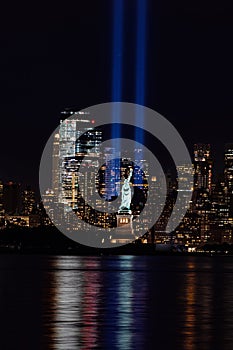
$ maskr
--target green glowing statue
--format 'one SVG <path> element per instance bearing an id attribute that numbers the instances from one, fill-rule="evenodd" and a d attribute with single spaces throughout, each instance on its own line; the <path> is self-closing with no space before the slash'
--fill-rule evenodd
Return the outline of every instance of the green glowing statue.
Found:
<path id="1" fill-rule="evenodd" d="M 133 170 L 131 167 L 130 172 L 127 178 L 125 178 L 124 183 L 122 187 L 122 195 L 121 204 L 119 210 L 119 212 L 126 212 L 130 213 L 130 206 L 131 202 L 132 194 L 130 186 L 130 181 L 132 176 Z"/>

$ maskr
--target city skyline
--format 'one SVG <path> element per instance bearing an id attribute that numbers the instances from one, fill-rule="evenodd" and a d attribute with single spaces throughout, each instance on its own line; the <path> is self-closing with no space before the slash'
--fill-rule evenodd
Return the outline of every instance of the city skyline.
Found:
<path id="1" fill-rule="evenodd" d="M 166 173 L 167 191 L 167 199 L 162 211 L 158 207 L 157 209 L 161 214 L 158 221 L 152 227 L 148 227 L 148 233 L 143 236 L 144 243 L 168 244 L 172 238 L 175 245 L 185 245 L 191 249 L 205 243 L 212 242 L 225 243 L 223 242 L 233 243 L 233 144 L 227 144 L 225 148 L 224 171 L 215 182 L 213 178 L 213 160 L 210 144 L 195 144 L 193 148 L 193 183 L 187 183 L 187 189 L 193 186 L 193 196 L 184 218 L 170 236 L 166 231 L 166 227 L 175 203 L 178 189 L 176 179 L 170 174 Z M 51 222 L 36 200 L 34 191 L 26 185 L 20 192 L 20 184 L 11 182 L 7 183 L 0 182 L 0 212 L 2 227 L 8 222 L 6 227 L 35 227 L 51 225 Z M 95 220 L 89 209 L 81 209 L 83 204 L 79 203 L 79 196 L 71 194 L 69 189 L 73 182 L 72 177 L 69 187 L 65 181 L 65 195 L 55 195 L 58 182 L 53 172 L 53 187 L 46 190 L 43 199 L 45 210 L 51 210 L 50 202 L 57 198 L 59 203 L 68 203 L 74 212 L 81 210 L 80 217 L 87 215 L 86 219 L 90 221 L 90 215 Z M 93 169 L 93 174 L 100 170 L 100 178 L 98 183 L 101 196 L 105 196 L 108 192 L 105 182 L 109 177 L 108 173 L 103 165 L 98 169 L 98 164 Z M 116 216 L 109 220 L 104 215 L 97 218 L 98 222 L 105 227 L 114 227 L 116 223 Z M 134 168 L 132 161 L 124 159 L 125 165 L 121 162 L 121 180 L 128 167 Z M 137 215 L 137 196 L 130 202 L 133 216 Z M 159 182 L 152 179 L 153 190 L 158 196 L 160 191 Z M 185 177 L 189 169 L 185 169 L 185 165 L 180 165 L 178 170 L 181 176 Z M 98 154 L 98 143 L 102 143 L 100 137 L 95 144 L 95 139 L 91 138 L 92 146 Z M 81 143 L 77 143 L 76 150 L 81 150 L 87 144 L 83 138 Z M 58 137 L 55 133 L 54 143 L 56 149 Z M 137 180 L 136 171 L 134 177 L 131 181 L 136 184 Z M 100 211 L 104 209 L 100 201 L 98 205 Z M 71 169 L 67 162 L 64 169 Z M 61 129 L 61 133 L 66 135 L 65 129 Z M 66 173 L 65 178 L 69 178 L 70 174 Z M 136 238 L 140 237 L 139 228 Z M 71 162 L 76 151 L 70 157 Z M 62 139 L 60 147 L 64 147 Z M 87 133 L 91 129 L 87 126 Z M 108 205 L 106 201 L 106 210 L 108 210 Z M 98 131 L 95 137 L 99 138 Z"/>

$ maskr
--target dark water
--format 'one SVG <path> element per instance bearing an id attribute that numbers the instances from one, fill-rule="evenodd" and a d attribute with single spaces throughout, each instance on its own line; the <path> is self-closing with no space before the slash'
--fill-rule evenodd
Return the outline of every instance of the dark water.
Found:
<path id="1" fill-rule="evenodd" d="M 32 256 L 0 255 L 0 315 L 1 319 L 0 330 L 0 349 L 53 349 L 62 350 L 85 349 L 179 349 L 191 350 L 218 349 L 233 349 L 233 257 L 143 257 L 124 256 L 102 257 Z"/>

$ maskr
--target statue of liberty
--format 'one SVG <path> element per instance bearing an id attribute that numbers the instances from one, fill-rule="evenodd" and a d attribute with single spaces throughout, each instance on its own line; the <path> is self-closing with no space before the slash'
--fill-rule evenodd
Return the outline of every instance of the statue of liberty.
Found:
<path id="1" fill-rule="evenodd" d="M 133 170 L 131 167 L 130 172 L 127 178 L 125 178 L 124 183 L 122 187 L 122 193 L 121 204 L 119 210 L 119 212 L 126 212 L 130 213 L 130 207 L 132 195 L 130 185 L 130 181 L 132 176 Z"/>

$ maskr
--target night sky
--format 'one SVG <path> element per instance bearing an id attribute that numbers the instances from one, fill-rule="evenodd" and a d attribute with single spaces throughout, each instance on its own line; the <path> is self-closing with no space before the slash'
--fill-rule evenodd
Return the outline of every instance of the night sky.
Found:
<path id="1" fill-rule="evenodd" d="M 1 7 L 1 53 L 0 57 L 1 81 L 1 101 L 0 178 L 5 181 L 10 180 L 17 181 L 37 187 L 40 157 L 46 142 L 52 132 L 59 124 L 59 112 L 66 107 L 75 106 L 81 109 L 96 104 L 112 101 L 112 36 L 113 2 L 109 0 L 77 0 L 73 2 L 63 2 L 61 6 L 50 1 L 43 6 L 42 2 L 5 2 Z M 212 144 L 217 170 L 221 169 L 223 161 L 224 143 L 233 142 L 233 69 L 233 50 L 232 45 L 233 21 L 232 0 L 215 1 L 147 0 L 147 33 L 145 105 L 157 111 L 170 120 L 180 133 L 191 151 L 194 142 L 206 142 Z M 135 102 L 136 1 L 124 0 L 124 14 L 123 85 L 123 102 Z"/>

